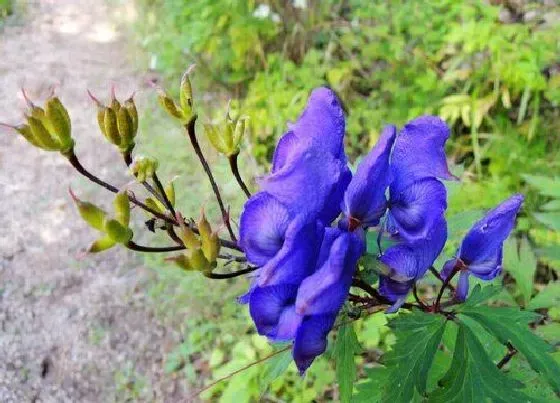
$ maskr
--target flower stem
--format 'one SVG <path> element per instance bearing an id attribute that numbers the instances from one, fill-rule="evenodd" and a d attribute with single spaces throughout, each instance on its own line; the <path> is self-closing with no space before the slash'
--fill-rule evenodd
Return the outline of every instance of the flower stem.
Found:
<path id="1" fill-rule="evenodd" d="M 229 273 L 204 273 L 205 276 L 209 278 L 216 279 L 227 279 L 236 277 L 250 273 L 258 269 L 260 267 L 252 267 L 252 266 L 235 272 Z"/>
<path id="2" fill-rule="evenodd" d="M 440 309 L 441 299 L 446 288 L 449 286 L 450 282 L 456 274 L 460 271 L 463 266 L 462 262 L 458 259 L 457 262 L 452 271 L 446 279 L 444 280 L 442 285 L 437 296 L 436 300 L 434 304 L 434 311 L 439 313 Z"/>
<path id="3" fill-rule="evenodd" d="M 136 244 L 134 241 L 130 241 L 124 245 L 128 248 L 132 250 L 141 252 L 158 253 L 170 252 L 183 250 L 187 249 L 184 246 L 180 245 L 164 247 L 150 247 Z"/>
<path id="4" fill-rule="evenodd" d="M 510 342 L 507 342 L 506 345 L 508 349 L 508 351 L 504 357 L 498 362 L 497 367 L 499 369 L 500 369 L 508 363 L 518 351 L 517 350 Z"/>
<path id="5" fill-rule="evenodd" d="M 228 157 L 231 170 L 235 177 L 239 185 L 245 194 L 247 198 L 251 198 L 251 194 L 249 190 L 243 180 L 240 174 L 238 166 L 238 155 L 240 154 L 235 154 Z"/>
<path id="6" fill-rule="evenodd" d="M 222 215 L 222 218 L 226 226 L 232 241 L 236 242 L 237 240 L 230 223 L 229 215 L 225 207 L 220 194 L 219 189 L 213 175 L 209 165 L 205 158 L 197 139 L 195 129 L 195 124 L 197 116 L 195 115 L 188 123 L 185 127 L 190 141 L 197 155 L 204 170 L 208 177 Z"/>

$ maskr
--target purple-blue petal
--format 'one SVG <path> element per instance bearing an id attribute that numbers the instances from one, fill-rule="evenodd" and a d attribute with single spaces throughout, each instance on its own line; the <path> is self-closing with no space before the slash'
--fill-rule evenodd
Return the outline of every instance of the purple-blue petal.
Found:
<path id="1" fill-rule="evenodd" d="M 336 194 L 341 181 L 347 180 L 347 168 L 346 163 L 328 153 L 312 149 L 305 149 L 278 170 L 260 181 L 261 190 L 270 194 L 283 204 L 289 211 L 316 217 L 322 213 L 333 194 Z"/>
<path id="2" fill-rule="evenodd" d="M 494 256 L 488 256 L 484 261 L 479 259 L 474 263 L 467 266 L 471 274 L 478 278 L 485 280 L 492 280 L 500 274 L 502 270 L 502 247 L 496 252 Z"/>
<path id="3" fill-rule="evenodd" d="M 495 258 L 503 243 L 514 227 L 516 216 L 523 202 L 524 198 L 521 194 L 516 194 L 509 198 L 487 213 L 481 220 L 474 224 L 465 237 L 460 248 L 459 256 L 467 266 L 483 264 Z"/>
<path id="4" fill-rule="evenodd" d="M 379 285 L 379 293 L 386 298 L 392 303 L 395 303 L 399 301 L 403 301 L 411 290 L 415 280 L 405 281 L 397 281 L 390 278 L 386 276 L 380 276 Z"/>
<path id="5" fill-rule="evenodd" d="M 294 284 L 299 285 L 303 279 L 309 275 L 314 271 L 323 236 L 324 228 L 318 221 L 307 223 L 304 216 L 297 216 L 290 224 L 285 234 L 284 242 L 280 251 L 259 270 L 256 281 L 258 286 L 263 287 L 268 285 L 281 284 Z"/>
<path id="6" fill-rule="evenodd" d="M 300 374 L 303 374 L 312 363 L 315 358 L 326 350 L 327 344 L 327 337 L 334 324 L 336 318 L 336 314 L 327 314 L 323 315 L 315 315 L 305 317 L 297 331 L 293 348 L 293 357 Z"/>
<path id="7" fill-rule="evenodd" d="M 461 301 L 465 301 L 468 294 L 469 288 L 469 272 L 463 269 L 460 273 L 455 292 L 455 296 L 457 300 Z"/>
<path id="8" fill-rule="evenodd" d="M 441 276 L 444 280 L 447 279 L 452 272 L 455 267 L 457 263 L 457 258 L 453 258 L 445 262 L 440 273 Z"/>
<path id="9" fill-rule="evenodd" d="M 344 195 L 343 206 L 343 210 L 346 216 L 355 219 L 365 226 L 374 226 L 378 224 L 381 217 L 385 212 L 387 203 L 385 193 L 391 179 L 389 168 L 389 158 L 392 146 L 396 136 L 396 128 L 393 126 L 388 126 L 384 128 L 379 140 L 375 146 L 359 165 L 355 174 Z"/>
<path id="10" fill-rule="evenodd" d="M 249 303 L 250 313 L 259 334 L 266 336 L 272 339 L 276 339 L 278 330 L 279 323 L 284 313 L 294 304 L 297 293 L 297 285 L 283 284 L 264 287 L 256 287 L 251 293 Z M 292 338 L 294 335 L 299 323 L 294 323 Z"/>
<path id="11" fill-rule="evenodd" d="M 364 242 L 357 233 L 342 232 L 332 243 L 327 260 L 311 275 L 303 280 L 299 288 L 295 305 L 297 313 L 303 315 L 315 315 L 329 313 L 337 313 L 346 299 L 352 282 L 352 277 L 355 271 L 358 259 L 362 256 L 365 250 Z"/>
<path id="12" fill-rule="evenodd" d="M 444 145 L 450 134 L 450 130 L 443 120 L 435 116 L 422 116 L 407 123 L 401 130 L 396 140 L 391 159 L 391 164 L 395 179 L 399 181 L 401 188 L 419 180 L 429 178 L 437 178 L 449 180 L 456 179 L 449 171 L 445 154 Z"/>
<path id="13" fill-rule="evenodd" d="M 391 222 L 393 227 L 388 229 L 393 233 L 397 234 L 402 238 L 408 242 L 425 239 L 436 221 L 441 217 L 447 207 L 446 194 L 445 186 L 439 181 L 435 179 L 424 179 L 413 183 L 403 188 L 399 188 L 397 183 L 393 182 L 390 187 L 390 208 Z"/>
<path id="14" fill-rule="evenodd" d="M 251 197 L 245 204 L 244 209 L 240 218 L 240 236 L 239 245 L 245 253 L 249 262 L 258 266 L 262 266 L 278 253 L 284 243 L 285 233 L 290 223 L 290 215 L 285 206 L 268 194 L 263 192 L 259 192 Z"/>

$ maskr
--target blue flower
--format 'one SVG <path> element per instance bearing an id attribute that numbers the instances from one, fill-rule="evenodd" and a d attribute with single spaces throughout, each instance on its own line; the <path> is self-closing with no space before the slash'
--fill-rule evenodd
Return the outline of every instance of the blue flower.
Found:
<path id="1" fill-rule="evenodd" d="M 356 172 L 346 190 L 344 196 L 342 209 L 348 222 L 347 226 L 351 230 L 359 226 L 369 227 L 377 225 L 387 209 L 386 189 L 391 181 L 391 176 L 389 170 L 389 158 L 392 146 L 396 136 L 396 128 L 393 126 L 387 126 L 383 130 L 379 140 L 375 146 L 359 165 Z"/>
<path id="2" fill-rule="evenodd" d="M 502 255 L 503 243 L 514 227 L 516 216 L 524 200 L 523 194 L 515 194 L 490 211 L 479 221 L 473 225 L 463 240 L 455 258 L 450 260 L 445 263 L 441 273 L 445 279 L 455 270 L 461 270 L 456 291 L 456 297 L 460 300 L 466 299 L 469 287 L 469 275 L 485 280 L 491 280 L 500 274 L 502 269 Z"/>

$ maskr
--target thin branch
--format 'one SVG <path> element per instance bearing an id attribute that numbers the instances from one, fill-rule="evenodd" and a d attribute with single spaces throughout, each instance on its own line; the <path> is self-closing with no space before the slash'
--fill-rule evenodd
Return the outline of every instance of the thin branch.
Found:
<path id="1" fill-rule="evenodd" d="M 105 189 L 113 193 L 118 193 L 119 189 L 112 185 L 102 180 L 85 169 L 73 152 L 67 157 L 70 163 L 79 173 L 87 178 L 91 181 L 99 185 Z M 176 219 L 152 209 L 132 195 L 133 194 L 128 193 L 128 197 L 131 202 L 156 217 L 175 226 L 179 226 L 179 222 Z M 239 251 L 242 251 L 235 241 L 231 241 L 219 238 L 221 246 L 227 248 Z M 198 234 L 198 228 L 191 224 L 191 229 Z"/>
<path id="2" fill-rule="evenodd" d="M 187 249 L 181 245 L 162 247 L 152 247 L 140 245 L 136 244 L 134 241 L 130 241 L 124 245 L 125 247 L 132 250 L 141 252 L 156 253 L 161 253 L 178 251 Z"/>
<path id="3" fill-rule="evenodd" d="M 413 295 L 418 304 L 422 307 L 423 310 L 426 310 L 427 306 L 424 303 L 420 298 L 418 294 L 417 285 L 415 282 L 413 285 Z"/>
<path id="4" fill-rule="evenodd" d="M 247 258 L 243 256 L 236 256 L 228 254 L 222 254 L 218 255 L 218 258 L 235 262 L 239 262 L 244 263 L 242 262 L 247 262 Z"/>
<path id="5" fill-rule="evenodd" d="M 497 367 L 499 369 L 500 369 L 506 365 L 513 357 L 518 352 L 516 348 L 509 342 L 507 342 L 506 345 L 508 349 L 508 351 L 504 357 L 498 362 Z"/>
<path id="6" fill-rule="evenodd" d="M 434 311 L 439 313 L 440 309 L 441 299 L 445 290 L 453 278 L 461 269 L 463 265 L 461 261 L 458 259 L 456 264 L 455 266 L 449 275 L 444 281 L 440 289 L 435 302 L 434 305 Z"/>
<path id="7" fill-rule="evenodd" d="M 442 278 L 440 273 L 432 266 L 429 269 L 432 274 L 439 280 L 443 283 L 446 281 Z M 455 290 L 454 286 L 452 284 L 448 283 L 447 286 L 453 293 Z"/>
<path id="8" fill-rule="evenodd" d="M 240 174 L 238 166 L 238 155 L 240 154 L 234 154 L 229 157 L 229 162 L 231 170 L 235 177 L 239 185 L 245 194 L 247 198 L 251 198 L 251 194 L 248 188 L 244 182 Z"/>
<path id="9" fill-rule="evenodd" d="M 209 180 L 220 209 L 222 216 L 222 218 L 226 226 L 232 241 L 236 242 L 237 240 L 230 223 L 229 215 L 222 200 L 220 192 L 209 165 L 204 156 L 196 136 L 195 128 L 195 124 L 197 116 L 195 115 L 185 127 L 190 141 L 198 157 Z"/>
<path id="10" fill-rule="evenodd" d="M 216 279 L 228 279 L 233 278 L 247 274 L 259 269 L 259 267 L 256 267 L 250 266 L 246 268 L 235 272 L 229 273 L 214 273 L 212 272 L 208 273 L 204 273 L 205 276 L 209 278 Z"/>
<path id="11" fill-rule="evenodd" d="M 158 192 L 161 196 L 163 203 L 167 209 L 171 214 L 174 218 L 176 215 L 176 213 L 172 204 L 167 195 L 163 186 L 156 173 L 154 172 L 152 179 L 153 179 L 155 185 Z"/>

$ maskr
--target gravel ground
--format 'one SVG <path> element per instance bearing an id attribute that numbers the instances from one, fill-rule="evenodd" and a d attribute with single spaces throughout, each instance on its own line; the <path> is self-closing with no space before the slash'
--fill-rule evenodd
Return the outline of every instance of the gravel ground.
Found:
<path id="1" fill-rule="evenodd" d="M 110 196 L 78 177 L 64 159 L 56 154 L 36 150 L 7 130 L 0 133 L 0 220 L 3 226 L 0 238 L 0 402 L 96 402 L 134 400 L 163 401 L 183 401 L 188 391 L 183 384 L 161 373 L 163 355 L 178 341 L 179 335 L 161 325 L 150 310 L 145 290 L 151 279 L 150 271 L 142 268 L 138 259 L 122 249 L 115 249 L 98 256 L 83 256 L 82 251 L 96 236 L 78 217 L 66 190 L 70 184 L 80 197 L 110 203 Z M 19 89 L 24 85 L 32 99 L 44 99 L 52 85 L 70 111 L 78 154 L 84 165 L 121 187 L 128 182 L 119 155 L 103 142 L 95 123 L 95 111 L 85 92 L 87 87 L 97 94 L 106 94 L 112 82 L 116 83 L 118 94 L 123 98 L 143 85 L 124 55 L 128 52 L 124 39 L 110 23 L 108 9 L 103 1 L 69 0 L 41 0 L 28 3 L 23 21 L 8 24 L 0 36 L 0 121 L 14 123 L 20 122 L 24 105 Z"/>

